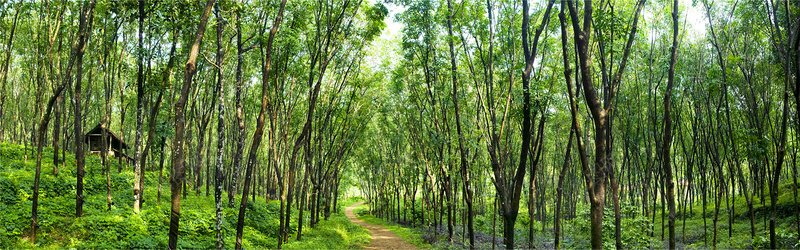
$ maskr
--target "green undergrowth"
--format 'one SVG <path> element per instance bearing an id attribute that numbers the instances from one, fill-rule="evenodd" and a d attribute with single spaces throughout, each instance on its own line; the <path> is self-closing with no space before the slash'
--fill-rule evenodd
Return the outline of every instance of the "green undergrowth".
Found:
<path id="1" fill-rule="evenodd" d="M 637 207 L 627 204 L 620 204 L 622 245 L 626 249 L 642 249 L 655 247 L 655 241 L 646 234 L 650 231 L 650 222 L 639 211 Z M 563 241 L 561 247 L 572 249 L 572 248 L 585 249 L 591 248 L 590 239 L 590 205 L 580 204 L 577 208 L 576 217 L 570 220 L 565 221 L 564 226 L 564 235 L 566 236 Z M 603 244 L 604 248 L 611 249 L 615 248 L 615 241 L 614 210 L 612 205 L 604 206 L 603 227 Z"/>
<path id="2" fill-rule="evenodd" d="M 312 229 L 304 232 L 301 241 L 295 241 L 297 235 L 293 235 L 292 240 L 282 247 L 288 249 L 359 249 L 369 244 L 372 238 L 368 230 L 360 226 L 353 223 L 347 219 L 343 212 L 344 208 L 340 208 L 341 213 L 332 213 L 328 220 L 323 220 Z"/>
<path id="3" fill-rule="evenodd" d="M 281 247 L 285 249 L 360 249 L 369 244 L 372 239 L 372 237 L 368 230 L 350 221 L 346 216 L 344 212 L 345 208 L 361 201 L 360 197 L 352 198 L 338 201 L 338 212 L 334 213 L 332 212 L 328 220 L 322 220 L 313 228 L 309 230 L 308 217 L 306 217 L 304 225 L 304 232 L 300 241 L 296 241 L 296 232 L 290 237 L 290 241 Z"/>
<path id="4" fill-rule="evenodd" d="M 769 220 L 772 210 L 768 189 L 764 190 L 763 205 L 760 196 L 752 197 L 755 233 L 755 237 L 751 237 L 750 213 L 745 196 L 741 194 L 736 194 L 735 199 L 722 200 L 720 205 L 717 226 L 717 248 L 728 249 L 752 248 L 757 249 L 769 248 Z M 681 216 L 682 207 L 676 207 L 676 241 L 679 245 L 694 249 L 700 249 L 711 248 L 713 244 L 713 224 L 715 205 L 713 197 L 709 197 L 706 205 L 704 215 L 702 201 L 695 201 L 690 209 L 687 203 L 685 216 Z M 777 248 L 800 249 L 800 240 L 797 233 L 796 215 L 800 205 L 794 198 L 794 185 L 790 183 L 783 183 L 780 187 L 777 205 L 776 230 Z M 656 219 L 654 225 L 654 239 L 662 239 L 661 206 L 657 206 Z M 664 218 L 664 233 L 668 234 L 666 226 L 668 218 Z"/>
<path id="5" fill-rule="evenodd" d="M 364 221 L 364 222 L 376 225 L 380 225 L 388 229 L 393 232 L 399 237 L 404 240 L 414 245 L 419 248 L 427 249 L 433 247 L 427 243 L 421 238 L 422 232 L 421 232 L 414 228 L 409 228 L 401 226 L 396 223 L 379 218 L 364 212 L 368 209 L 366 205 L 360 205 L 354 209 L 354 212 L 360 220 Z"/>
<path id="6" fill-rule="evenodd" d="M 765 190 L 764 204 L 757 196 L 753 198 L 755 237 L 750 236 L 750 213 L 744 195 L 739 195 L 729 201 L 733 220 L 730 224 L 728 207 L 723 199 L 720 206 L 717 236 L 717 249 L 760 249 L 769 248 L 769 218 L 772 210 L 769 199 L 769 191 Z M 651 206 L 649 217 L 644 216 L 641 205 L 633 205 L 625 201 L 621 201 L 621 230 L 623 247 L 627 249 L 659 249 L 668 247 L 665 242 L 666 236 L 662 236 L 661 213 L 661 205 L 657 203 L 654 222 Z M 714 207 L 713 198 L 709 197 L 704 214 L 701 197 L 697 197 L 690 212 L 687 204 L 685 224 L 680 205 L 676 213 L 676 243 L 678 248 L 701 249 L 709 249 L 713 247 L 713 229 Z M 800 240 L 798 236 L 796 216 L 800 203 L 794 202 L 794 185 L 788 182 L 781 185 L 777 205 L 776 228 L 777 247 L 783 249 L 800 249 Z M 576 218 L 564 220 L 561 247 L 571 249 L 583 249 L 590 248 L 590 236 L 589 205 L 581 203 L 576 208 Z M 356 208 L 359 218 L 369 223 L 386 226 L 406 240 L 413 243 L 415 238 L 425 237 L 425 233 L 419 230 L 420 225 L 415 224 L 411 229 L 403 227 L 393 222 L 366 214 L 366 205 Z M 603 241 L 605 248 L 615 248 L 615 234 L 613 204 L 609 202 L 604 206 Z M 528 224 L 527 212 L 523 210 L 526 205 L 521 205 L 521 210 L 515 226 L 515 241 L 518 247 L 526 247 Z M 536 221 L 534 238 L 541 248 L 553 248 L 552 221 L 548 221 L 546 228 L 541 228 L 541 223 Z M 475 216 L 475 230 L 489 236 L 494 230 L 491 214 Z M 497 217 L 496 230 L 498 240 L 502 240 L 502 219 Z M 421 207 L 417 206 L 416 214 L 408 212 L 410 216 L 419 219 Z M 446 244 L 434 243 L 433 248 L 448 248 Z M 477 243 L 487 248 L 491 248 L 490 244 Z"/>
<path id="7" fill-rule="evenodd" d="M 350 206 L 360 202 L 362 202 L 365 200 L 361 197 L 357 196 L 353 197 L 348 197 L 347 199 L 341 200 L 340 200 L 338 205 L 340 206 L 340 212 L 344 212 L 344 209 Z"/>
<path id="8" fill-rule="evenodd" d="M 28 148 L 26 161 L 24 146 L 0 143 L 0 226 L 0 249 L 33 248 L 58 249 L 71 248 L 124 249 L 144 248 L 149 249 L 167 249 L 170 207 L 169 168 L 165 166 L 162 178 L 162 200 L 157 202 L 158 182 L 158 171 L 147 168 L 145 176 L 144 203 L 139 214 L 133 212 L 133 174 L 130 167 L 123 167 L 119 174 L 117 160 L 110 161 L 112 208 L 107 207 L 107 181 L 98 156 L 86 155 L 84 217 L 75 217 L 76 175 L 74 155 L 66 154 L 65 166 L 61 166 L 57 176 L 53 174 L 52 148 L 45 148 L 41 168 L 37 239 L 35 243 L 30 241 L 32 194 L 36 155 L 34 149 Z M 215 248 L 216 240 L 215 229 L 216 220 L 214 195 L 206 196 L 204 190 L 198 197 L 191 186 L 188 196 L 181 200 L 181 214 L 178 247 L 200 249 Z M 363 246 L 370 238 L 367 230 L 348 221 L 343 213 L 332 214 L 328 221 L 322 221 L 315 229 L 305 230 L 302 242 L 291 241 L 285 248 L 349 248 Z M 242 244 L 244 248 L 257 249 L 276 248 L 279 223 L 279 205 L 277 201 L 266 202 L 262 199 L 248 201 Z M 227 195 L 223 194 L 223 229 L 225 248 L 234 248 L 239 196 L 234 207 L 229 209 Z M 296 211 L 293 211 L 292 224 L 297 225 Z M 296 226 L 290 232 L 296 235 Z"/>

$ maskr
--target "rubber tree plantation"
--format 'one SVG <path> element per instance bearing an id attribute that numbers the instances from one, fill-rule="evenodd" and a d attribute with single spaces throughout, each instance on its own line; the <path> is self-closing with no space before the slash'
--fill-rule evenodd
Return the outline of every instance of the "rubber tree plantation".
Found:
<path id="1" fill-rule="evenodd" d="M 44 1 L 0 0 L 0 235 L 0 248 L 203 249 L 409 249 L 562 249 L 800 249 L 800 209 L 797 159 L 800 141 L 800 2 L 789 0 L 205 0 L 188 1 L 102 0 Z"/>

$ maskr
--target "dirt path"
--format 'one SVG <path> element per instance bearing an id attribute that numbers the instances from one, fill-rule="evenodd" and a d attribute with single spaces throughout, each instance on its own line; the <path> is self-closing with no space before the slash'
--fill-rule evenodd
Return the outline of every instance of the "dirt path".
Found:
<path id="1" fill-rule="evenodd" d="M 348 219 L 357 224 L 369 230 L 372 236 L 372 240 L 369 245 L 364 248 L 367 249 L 417 249 L 417 247 L 412 244 L 407 242 L 400 238 L 393 232 L 381 226 L 367 223 L 357 218 L 353 212 L 354 208 L 364 203 L 360 202 L 346 208 L 345 212 Z"/>

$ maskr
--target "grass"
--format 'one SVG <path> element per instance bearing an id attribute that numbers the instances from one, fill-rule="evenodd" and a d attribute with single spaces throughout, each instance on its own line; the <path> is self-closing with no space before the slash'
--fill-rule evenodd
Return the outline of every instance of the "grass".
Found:
<path id="1" fill-rule="evenodd" d="M 372 239 L 368 230 L 360 226 L 353 223 L 347 219 L 343 212 L 338 213 L 332 213 L 328 220 L 323 220 L 312 229 L 305 232 L 300 241 L 295 241 L 295 234 L 289 242 L 282 247 L 288 249 L 360 249 L 367 245 Z"/>
<path id="2" fill-rule="evenodd" d="M 367 223 L 376 225 L 380 225 L 386 228 L 395 233 L 399 237 L 404 240 L 414 245 L 419 248 L 424 249 L 428 249 L 433 247 L 424 241 L 421 237 L 422 233 L 410 228 L 404 227 L 396 223 L 378 218 L 368 214 L 364 214 L 360 213 L 367 209 L 367 205 L 360 205 L 354 209 L 354 213 L 356 214 L 358 218 Z"/>
<path id="3" fill-rule="evenodd" d="M 344 212 L 344 209 L 354 204 L 364 201 L 365 200 L 361 197 L 350 197 L 344 200 L 339 200 L 338 205 L 340 206 L 340 210 L 338 211 Z"/>
<path id="4" fill-rule="evenodd" d="M 769 246 L 769 218 L 772 210 L 768 191 L 765 190 L 764 207 L 758 197 L 751 197 L 753 201 L 755 238 L 751 237 L 750 217 L 745 197 L 741 195 L 735 196 L 735 201 L 730 200 L 730 208 L 736 212 L 732 215 L 734 221 L 731 225 L 729 210 L 724 199 L 720 203 L 719 215 L 717 229 L 717 248 L 763 248 Z M 704 227 L 702 201 L 695 202 L 690 213 L 688 203 L 686 208 L 685 233 L 684 238 L 684 221 L 680 214 L 680 207 L 676 207 L 676 241 L 690 248 L 711 248 L 713 239 L 713 218 L 715 206 L 713 198 L 709 198 L 706 207 L 705 221 L 706 231 Z M 778 247 L 785 248 L 799 248 L 800 244 L 796 232 L 795 212 L 800 204 L 794 202 L 793 183 L 784 183 L 781 187 L 778 199 L 778 215 L 776 219 L 776 233 L 779 243 Z M 656 219 L 654 223 L 654 238 L 660 240 L 662 227 L 661 222 L 661 206 L 657 207 Z"/>
<path id="5" fill-rule="evenodd" d="M 300 241 L 296 241 L 296 234 L 293 234 L 289 242 L 281 247 L 287 249 L 360 249 L 367 245 L 371 242 L 372 237 L 368 230 L 350 221 L 344 214 L 344 209 L 353 204 L 360 202 L 361 198 L 352 198 L 345 200 L 340 200 L 338 206 L 338 213 L 332 213 L 328 220 L 322 220 L 313 228 L 309 230 L 309 226 L 306 221 L 304 225 L 304 232 Z"/>
<path id="6" fill-rule="evenodd" d="M 40 248 L 51 249 L 74 248 L 166 248 L 168 239 L 170 206 L 169 167 L 164 168 L 161 202 L 157 202 L 158 182 L 158 172 L 148 168 L 145 174 L 144 202 L 140 213 L 134 213 L 132 208 L 133 178 L 132 167 L 128 167 L 118 173 L 117 160 L 110 161 L 111 194 L 113 206 L 108 210 L 106 194 L 107 190 L 106 176 L 96 155 L 87 155 L 86 159 L 84 183 L 84 216 L 75 217 L 76 173 L 75 160 L 73 155 L 68 154 L 56 177 L 52 170 L 52 148 L 45 148 L 43 155 L 39 202 L 39 225 L 36 242 L 30 242 L 30 222 L 32 187 L 35 165 L 35 151 L 30 147 L 26 150 L 22 145 L 0 144 L 0 212 L 0 248 Z M 178 248 L 212 248 L 216 245 L 215 225 L 216 221 L 214 196 L 195 195 L 194 189 L 189 189 L 188 196 L 181 201 L 181 214 Z M 261 199 L 248 203 L 244 229 L 243 248 L 276 248 L 276 237 L 278 204 L 274 202 L 267 203 Z M 238 205 L 232 208 L 223 207 L 223 235 L 226 248 L 234 248 Z M 222 200 L 227 205 L 227 197 Z"/>
<path id="7" fill-rule="evenodd" d="M 169 167 L 165 166 L 163 174 L 162 201 L 157 203 L 158 173 L 147 168 L 145 176 L 144 204 L 139 214 L 132 212 L 133 174 L 130 167 L 117 174 L 117 161 L 110 161 L 113 206 L 110 211 L 107 207 L 106 194 L 107 185 L 99 157 L 87 154 L 86 163 L 84 217 L 74 217 L 76 191 L 75 160 L 73 155 L 67 154 L 65 164 L 56 177 L 52 171 L 52 148 L 44 148 L 40 186 L 39 225 L 36 242 L 29 241 L 32 187 L 35 165 L 35 152 L 30 147 L 26 150 L 20 145 L 0 143 L 0 226 L 0 249 L 36 248 L 41 249 L 90 248 L 110 249 L 157 248 L 167 248 L 170 207 Z M 340 249 L 361 248 L 371 240 L 368 230 L 348 221 L 341 208 L 339 213 L 332 213 L 328 221 L 323 220 L 313 229 L 304 224 L 303 240 L 297 241 L 293 238 L 284 247 L 291 249 L 327 248 Z M 196 195 L 191 187 L 188 196 L 181 201 L 181 215 L 178 248 L 208 249 L 216 247 L 214 196 Z M 275 249 L 277 244 L 279 201 L 265 202 L 263 198 L 257 198 L 255 202 L 248 202 L 244 228 L 243 248 L 258 249 Z M 223 194 L 223 231 L 225 248 L 234 248 L 238 209 L 241 196 L 237 197 L 234 208 L 227 208 L 227 194 Z M 296 235 L 297 215 L 296 209 L 292 214 L 292 236 Z M 351 204 L 357 201 L 343 201 L 342 204 Z"/>
<path id="8" fill-rule="evenodd" d="M 719 212 L 717 249 L 769 248 L 769 218 L 771 211 L 769 193 L 765 191 L 766 199 L 762 207 L 759 197 L 752 198 L 755 212 L 755 237 L 750 236 L 749 212 L 744 195 L 739 195 L 730 201 L 735 211 L 733 223 L 729 225 L 729 213 L 725 201 L 722 201 Z M 661 210 L 660 203 L 656 208 L 655 221 L 651 222 L 652 214 L 644 219 L 640 206 L 633 206 L 623 202 L 623 218 L 622 222 L 623 244 L 632 248 L 665 248 L 666 244 L 661 235 Z M 687 205 L 685 236 L 683 227 L 684 221 L 680 214 L 680 208 L 678 206 L 676 222 L 676 239 L 678 248 L 707 249 L 712 247 L 713 235 L 713 216 L 714 206 L 713 199 L 709 197 L 704 217 L 701 200 L 694 201 L 691 214 Z M 800 204 L 794 202 L 794 185 L 788 182 L 782 183 L 778 201 L 778 214 L 776 220 L 776 233 L 779 248 L 800 249 L 800 240 L 796 231 L 795 214 Z M 589 234 L 588 223 L 588 205 L 580 205 L 578 211 L 584 211 L 585 215 L 580 214 L 576 218 L 564 221 L 563 246 L 578 248 L 588 247 Z M 386 220 L 363 214 L 367 206 L 359 206 L 355 212 L 362 212 L 359 218 L 369 223 L 385 226 L 407 241 L 416 244 L 425 242 L 422 240 L 414 241 L 426 235 L 415 228 L 407 228 Z M 605 243 L 613 249 L 613 205 L 607 202 L 605 209 L 608 214 L 603 223 Z M 520 211 L 520 216 L 517 220 L 515 243 L 527 241 L 527 227 L 524 211 Z M 552 245 L 552 222 L 548 222 L 546 230 L 538 231 L 535 236 L 542 246 L 547 247 Z M 491 235 L 491 214 L 487 217 L 478 215 L 476 219 L 476 230 Z M 498 239 L 502 239 L 502 220 L 498 219 Z M 439 241 L 432 244 L 432 248 L 448 248 Z M 646 235 L 652 226 L 652 238 Z M 706 225 L 704 230 L 703 216 L 706 220 Z M 727 236 L 730 228 L 731 236 Z"/>

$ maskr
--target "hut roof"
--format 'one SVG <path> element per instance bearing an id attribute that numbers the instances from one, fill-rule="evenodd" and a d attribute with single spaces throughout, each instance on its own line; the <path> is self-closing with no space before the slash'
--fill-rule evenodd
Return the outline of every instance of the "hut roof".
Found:
<path id="1" fill-rule="evenodd" d="M 111 138 L 112 147 L 114 148 L 125 149 L 129 149 L 129 147 L 117 134 L 110 130 L 111 129 L 106 128 L 106 130 L 108 134 Z M 102 136 L 102 128 L 101 124 L 97 124 L 93 129 L 88 132 L 87 133 L 85 137 L 85 143 L 89 143 L 89 137 L 92 136 Z"/>

